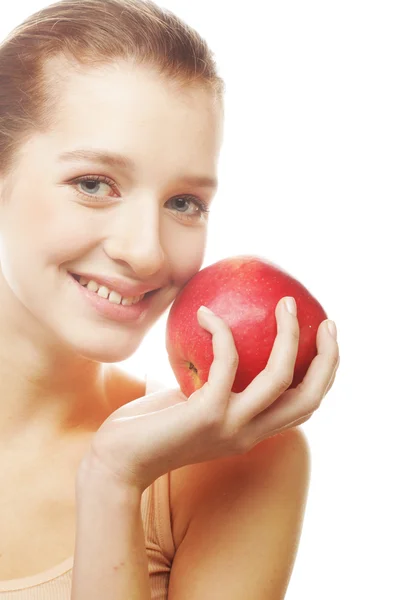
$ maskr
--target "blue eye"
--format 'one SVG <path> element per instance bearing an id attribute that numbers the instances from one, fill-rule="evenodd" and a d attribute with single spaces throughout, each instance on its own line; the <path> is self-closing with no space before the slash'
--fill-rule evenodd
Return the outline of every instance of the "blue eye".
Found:
<path id="1" fill-rule="evenodd" d="M 192 203 L 196 208 L 196 212 L 191 215 L 185 215 L 186 211 L 182 212 L 180 208 L 185 208 L 185 206 L 178 208 L 178 212 L 182 215 L 182 217 L 191 219 L 196 217 L 199 218 L 203 215 L 209 212 L 209 209 L 207 205 L 197 197 L 190 195 L 181 195 L 183 196 L 178 196 L 168 201 L 169 202 L 180 201 L 186 203 Z"/>
<path id="2" fill-rule="evenodd" d="M 90 175 L 77 178 L 70 182 L 75 192 L 88 201 L 100 204 L 103 200 L 120 196 L 97 196 L 91 193 L 93 191 L 101 184 L 108 185 L 112 190 L 118 194 L 117 188 L 114 182 L 110 179 L 104 176 L 92 176 Z M 181 195 L 168 200 L 167 203 L 174 202 L 180 202 L 181 206 L 179 206 L 173 210 L 178 214 L 179 218 L 187 220 L 198 220 L 206 216 L 209 211 L 209 206 L 197 197 L 192 195 Z M 185 205 L 192 203 L 196 210 L 190 214 L 186 214 Z M 90 189 L 86 192 L 80 190 L 78 186 L 83 184 L 87 185 Z"/>
<path id="3" fill-rule="evenodd" d="M 83 192 L 76 188 L 83 183 L 88 186 L 94 188 L 98 187 L 102 183 L 111 187 L 117 193 L 117 189 L 113 181 L 108 178 L 104 176 L 85 176 L 75 179 L 71 183 L 79 194 L 86 196 L 93 197 L 95 200 L 97 196 L 94 194 Z M 93 191 L 93 189 L 89 189 L 89 191 Z M 105 198 L 102 195 L 101 198 Z"/>

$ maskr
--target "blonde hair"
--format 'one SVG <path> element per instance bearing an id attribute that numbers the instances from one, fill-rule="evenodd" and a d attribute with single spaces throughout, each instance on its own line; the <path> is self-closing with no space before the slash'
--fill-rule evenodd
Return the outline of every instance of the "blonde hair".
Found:
<path id="1" fill-rule="evenodd" d="M 48 60 L 60 56 L 68 60 L 73 69 L 82 66 L 95 67 L 111 63 L 116 60 L 125 59 L 136 65 L 143 65 L 152 69 L 180 87 L 198 85 L 212 91 L 216 98 L 222 101 L 225 89 L 224 81 L 218 76 L 214 56 L 204 39 L 193 29 L 172 13 L 158 6 L 150 0 L 61 0 L 35 13 L 14 29 L 0 45 L 0 174 L 4 175 L 10 172 L 19 149 L 35 132 L 46 132 L 54 125 L 57 115 L 56 109 L 60 98 L 57 92 L 63 73 L 50 77 L 45 68 Z"/>

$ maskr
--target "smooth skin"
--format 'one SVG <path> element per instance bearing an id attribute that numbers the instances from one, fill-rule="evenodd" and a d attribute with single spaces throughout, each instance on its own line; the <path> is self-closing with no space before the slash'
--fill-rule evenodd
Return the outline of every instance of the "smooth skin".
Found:
<path id="1" fill-rule="evenodd" d="M 326 322 L 320 325 L 317 334 L 317 355 L 313 360 L 303 381 L 296 389 L 287 389 L 292 381 L 299 342 L 299 326 L 297 317 L 287 311 L 285 301 L 281 300 L 276 307 L 277 333 L 268 363 L 264 369 L 242 393 L 231 392 L 238 364 L 238 356 L 231 330 L 222 319 L 213 314 L 198 311 L 198 322 L 212 334 L 214 359 L 210 369 L 208 382 L 187 399 L 179 389 L 156 392 L 144 398 L 127 404 L 116 411 L 103 423 L 93 438 L 91 451 L 96 459 L 123 484 L 136 487 L 141 491 L 166 472 L 191 464 L 246 453 L 257 444 L 271 436 L 304 422 L 318 407 L 333 381 L 339 360 L 338 345 L 329 332 Z"/>
<path id="2" fill-rule="evenodd" d="M 214 357 L 207 383 L 187 400 L 179 390 L 161 391 L 126 405 L 109 417 L 94 437 L 90 454 L 83 465 L 82 475 L 96 471 L 104 482 L 109 481 L 127 494 L 136 488 L 138 497 L 153 480 L 170 470 L 174 491 L 172 504 L 174 512 L 175 536 L 179 545 L 171 568 L 168 600 L 194 599 L 239 600 L 246 594 L 255 600 L 279 600 L 285 598 L 299 543 L 310 475 L 310 454 L 305 436 L 295 425 L 305 422 L 318 407 L 333 383 L 339 362 L 338 345 L 325 324 L 320 325 L 317 336 L 318 355 L 314 359 L 302 383 L 295 390 L 287 390 L 292 379 L 298 347 L 299 329 L 297 318 L 287 311 L 285 303 L 281 299 L 276 308 L 278 331 L 267 366 L 242 393 L 236 394 L 231 391 L 238 363 L 238 357 L 230 328 L 218 316 L 198 311 L 199 323 L 212 334 Z M 135 581 L 142 580 L 139 593 L 150 599 L 150 590 L 145 594 L 144 556 L 135 563 Z M 125 574 L 127 582 L 133 573 L 128 570 Z M 133 551 L 128 546 L 126 556 Z M 84 598 L 78 594 L 72 600 Z M 117 584 L 124 585 L 120 576 Z"/>
<path id="3" fill-rule="evenodd" d="M 52 81 L 62 72 L 57 123 L 50 132 L 38 132 L 27 141 L 17 158 L 13 178 L 0 179 L 0 485 L 2 489 L 0 531 L 0 579 L 25 577 L 54 566 L 73 554 L 75 517 L 78 513 L 74 599 L 124 600 L 128 597 L 150 598 L 139 507 L 142 491 L 163 473 L 171 472 L 171 512 L 177 551 L 172 567 L 169 599 L 216 597 L 220 600 L 242 598 L 261 548 L 268 546 L 268 558 L 257 571 L 252 598 L 275 599 L 264 592 L 272 579 L 277 581 L 273 594 L 280 599 L 295 555 L 309 476 L 308 447 L 303 433 L 294 426 L 304 422 L 317 409 L 335 377 L 339 348 L 322 323 L 317 334 L 318 353 L 304 381 L 296 390 L 289 390 L 298 341 L 297 319 L 277 306 L 278 335 L 267 367 L 241 395 L 230 392 L 238 361 L 230 329 L 217 316 L 199 316 L 199 322 L 213 335 L 214 359 L 209 382 L 187 400 L 179 390 L 160 391 L 144 397 L 144 381 L 119 371 L 114 364 L 132 355 L 150 328 L 203 263 L 208 219 L 198 216 L 197 198 L 210 206 L 216 188 L 188 182 L 187 176 L 215 178 L 222 137 L 222 113 L 206 91 L 195 88 L 179 89 L 153 72 L 122 62 L 92 70 L 69 71 L 67 62 L 55 58 L 45 67 Z M 100 318 L 86 303 L 69 279 L 68 271 L 116 275 L 132 283 L 160 289 L 148 314 L 139 323 L 123 324 Z M 135 167 L 105 164 L 85 158 L 67 162 L 58 160 L 62 154 L 82 147 L 123 154 Z M 94 192 L 80 178 L 106 177 Z M 230 521 L 225 521 L 227 497 L 233 498 Z M 231 576 L 235 590 L 220 588 Z M 234 527 L 241 533 L 234 540 L 230 533 Z M 251 506 L 252 519 L 244 519 Z M 75 482 L 79 497 L 75 506 Z M 191 583 L 196 572 L 196 589 Z"/>
<path id="4" fill-rule="evenodd" d="M 149 329 L 168 308 L 180 290 L 202 265 L 207 233 L 207 215 L 199 210 L 199 200 L 210 208 L 216 189 L 204 180 L 216 179 L 223 121 L 220 107 L 206 89 L 181 87 L 147 68 L 132 67 L 132 62 L 120 61 L 96 68 L 72 67 L 68 60 L 56 56 L 47 63 L 44 71 L 56 86 L 60 99 L 54 125 L 49 131 L 37 131 L 20 147 L 11 176 L 0 176 L 0 489 L 0 580 L 27 577 L 49 569 L 74 555 L 76 519 L 75 480 L 77 469 L 99 426 L 119 407 L 145 394 L 145 382 L 135 373 L 124 372 L 117 363 L 133 355 Z M 67 272 L 94 273 L 115 276 L 133 285 L 158 290 L 147 313 L 140 320 L 122 324 L 96 314 Z M 83 148 L 122 156 L 124 161 L 108 163 L 82 154 L 69 161 L 60 157 Z"/>
<path id="5" fill-rule="evenodd" d="M 173 472 L 174 486 L 183 501 L 174 504 L 179 508 L 179 514 L 174 516 L 180 542 L 171 568 L 168 599 L 183 600 L 189 597 L 198 600 L 205 598 L 212 600 L 250 598 L 257 600 L 276 600 L 284 598 L 292 571 L 300 538 L 309 481 L 310 455 L 305 436 L 299 428 L 293 428 L 283 434 L 269 438 L 244 455 L 200 464 Z"/>

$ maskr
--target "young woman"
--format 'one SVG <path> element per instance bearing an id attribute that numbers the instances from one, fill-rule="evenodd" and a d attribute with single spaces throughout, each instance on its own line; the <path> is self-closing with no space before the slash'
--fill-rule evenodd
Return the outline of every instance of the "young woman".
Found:
<path id="1" fill-rule="evenodd" d="M 310 418 L 333 383 L 339 359 L 337 344 L 324 321 L 317 332 L 318 354 L 299 388 L 287 391 L 292 378 L 299 333 L 296 315 L 281 299 L 276 308 L 278 333 L 268 365 L 241 395 L 230 393 L 238 360 L 230 329 L 217 316 L 199 310 L 199 323 L 213 335 L 214 359 L 208 383 L 188 399 L 177 389 L 152 391 L 140 378 L 125 373 L 114 364 L 132 355 L 153 323 L 164 313 L 186 282 L 201 268 L 205 248 L 207 216 L 216 192 L 217 166 L 223 133 L 223 83 L 217 74 L 212 54 L 202 38 L 176 17 L 153 4 L 136 0 L 68 0 L 46 7 L 16 28 L 0 46 L 0 599 L 131 600 L 161 599 L 276 600 L 284 597 L 296 555 L 306 500 L 310 466 L 308 443 L 298 425 Z"/>

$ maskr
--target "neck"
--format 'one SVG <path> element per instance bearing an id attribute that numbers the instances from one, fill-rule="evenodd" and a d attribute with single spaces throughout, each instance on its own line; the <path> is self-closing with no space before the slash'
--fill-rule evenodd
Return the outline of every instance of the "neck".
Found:
<path id="1" fill-rule="evenodd" d="M 31 318 L 25 320 L 15 316 L 16 311 L 8 310 L 4 303 L 0 303 L 0 438 L 2 442 L 14 438 L 20 433 L 35 432 L 36 437 L 53 437 L 57 439 L 82 431 L 95 431 L 110 413 L 108 389 L 113 365 L 107 365 L 87 359 L 53 341 L 45 340 L 43 332 L 35 331 Z"/>

